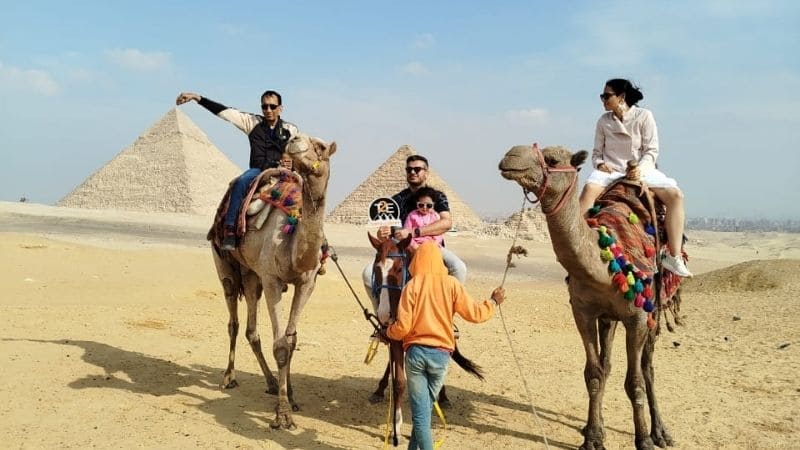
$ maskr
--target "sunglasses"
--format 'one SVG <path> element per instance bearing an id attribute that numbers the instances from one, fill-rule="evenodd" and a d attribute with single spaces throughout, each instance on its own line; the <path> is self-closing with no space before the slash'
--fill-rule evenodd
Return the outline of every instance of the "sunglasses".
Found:
<path id="1" fill-rule="evenodd" d="M 432 203 L 428 203 L 418 202 L 417 204 L 417 208 L 421 209 L 425 208 L 429 209 L 433 208 L 434 204 Z"/>
<path id="2" fill-rule="evenodd" d="M 601 100 L 605 101 L 607 100 L 611 97 L 616 95 L 618 94 L 610 93 L 601 93 L 600 96 Z"/>
<path id="3" fill-rule="evenodd" d="M 262 110 L 268 110 L 272 111 L 277 109 L 282 105 L 272 104 L 262 104 L 261 106 Z"/>
<path id="4" fill-rule="evenodd" d="M 416 174 L 418 174 L 422 171 L 427 169 L 423 167 L 406 167 L 405 169 L 407 174 L 411 174 L 412 172 Z"/>

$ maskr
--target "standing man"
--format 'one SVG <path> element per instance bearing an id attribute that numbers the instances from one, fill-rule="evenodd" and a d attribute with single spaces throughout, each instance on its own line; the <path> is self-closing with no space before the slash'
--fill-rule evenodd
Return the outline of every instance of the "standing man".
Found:
<path id="1" fill-rule="evenodd" d="M 249 169 L 236 179 L 231 191 L 230 200 L 224 223 L 225 231 L 221 250 L 233 251 L 236 245 L 235 222 L 250 183 L 265 169 L 279 166 L 281 157 L 290 138 L 298 133 L 297 127 L 293 124 L 284 121 L 279 117 L 282 110 L 282 97 L 277 91 L 268 90 L 261 95 L 261 107 L 263 115 L 259 115 L 238 111 L 191 92 L 183 92 L 176 98 L 176 104 L 180 105 L 193 100 L 217 116 L 233 124 L 248 136 L 250 147 Z"/>
<path id="2" fill-rule="evenodd" d="M 430 450 L 434 449 L 431 431 L 431 408 L 442 387 L 452 353 L 455 347 L 455 339 L 453 327 L 453 317 L 456 313 L 469 322 L 477 323 L 484 322 L 492 317 L 497 306 L 503 303 L 505 296 L 505 288 L 499 287 L 492 292 L 489 300 L 477 303 L 455 278 L 448 275 L 436 242 L 427 241 L 420 246 L 409 268 L 412 278 L 402 291 L 395 322 L 391 323 L 385 333 L 389 338 L 402 341 L 405 354 L 405 366 L 413 426 L 408 446 L 408 450 Z"/>
<path id="3" fill-rule="evenodd" d="M 400 209 L 400 222 L 405 223 L 407 215 L 416 209 L 415 193 L 422 187 L 426 187 L 429 169 L 428 161 L 423 155 L 412 155 L 407 158 L 405 170 L 408 187 L 391 197 L 398 205 Z M 439 220 L 418 228 L 396 230 L 393 237 L 399 240 L 404 239 L 410 235 L 417 237 L 424 236 L 436 236 L 444 234 L 452 228 L 452 222 L 448 200 L 444 192 L 433 189 L 433 197 L 434 209 L 440 216 Z M 455 253 L 443 246 L 440 250 L 449 273 L 464 284 L 466 280 L 467 270 L 466 265 Z M 367 293 L 372 291 L 372 264 L 368 264 L 363 273 L 362 277 Z M 391 233 L 390 227 L 383 227 L 378 228 L 377 237 L 382 240 L 389 238 Z"/>

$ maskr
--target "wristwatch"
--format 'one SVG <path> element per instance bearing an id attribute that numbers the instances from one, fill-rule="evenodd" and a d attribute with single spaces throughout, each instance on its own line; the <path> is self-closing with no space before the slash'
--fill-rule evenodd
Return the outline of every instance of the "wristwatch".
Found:
<path id="1" fill-rule="evenodd" d="M 418 228 L 414 228 L 414 235 L 415 237 L 419 237 L 421 236 L 421 232 L 420 228 L 416 227 Z"/>

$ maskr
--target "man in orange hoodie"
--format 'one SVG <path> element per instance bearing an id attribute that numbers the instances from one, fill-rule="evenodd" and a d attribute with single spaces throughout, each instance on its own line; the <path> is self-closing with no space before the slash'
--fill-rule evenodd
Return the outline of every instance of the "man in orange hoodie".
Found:
<path id="1" fill-rule="evenodd" d="M 408 449 L 432 449 L 431 419 L 432 403 L 442 387 L 452 353 L 455 347 L 455 339 L 453 329 L 453 319 L 455 312 L 468 322 L 481 323 L 492 317 L 496 307 L 505 300 L 505 290 L 501 286 L 491 293 L 491 299 L 478 303 L 467 292 L 462 284 L 455 278 L 449 275 L 438 246 L 433 242 L 425 242 L 418 249 L 409 268 L 412 277 L 402 292 L 395 321 L 387 328 L 386 333 L 389 338 L 402 341 L 405 354 L 405 367 L 413 427 Z"/>

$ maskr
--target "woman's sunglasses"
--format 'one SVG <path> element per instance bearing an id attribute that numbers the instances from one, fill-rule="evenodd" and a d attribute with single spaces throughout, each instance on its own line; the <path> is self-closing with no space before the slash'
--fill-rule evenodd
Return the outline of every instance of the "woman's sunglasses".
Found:
<path id="1" fill-rule="evenodd" d="M 417 174 L 426 169 L 423 167 L 406 167 L 405 169 L 407 174 L 411 174 L 412 172 L 416 174 Z"/>
<path id="2" fill-rule="evenodd" d="M 432 203 L 428 203 L 418 202 L 417 204 L 417 208 L 421 209 L 425 208 L 429 209 L 433 208 L 434 204 Z"/>
<path id="3" fill-rule="evenodd" d="M 610 93 L 601 93 L 600 96 L 601 100 L 605 101 L 607 100 L 611 97 L 616 95 L 618 94 Z"/>

